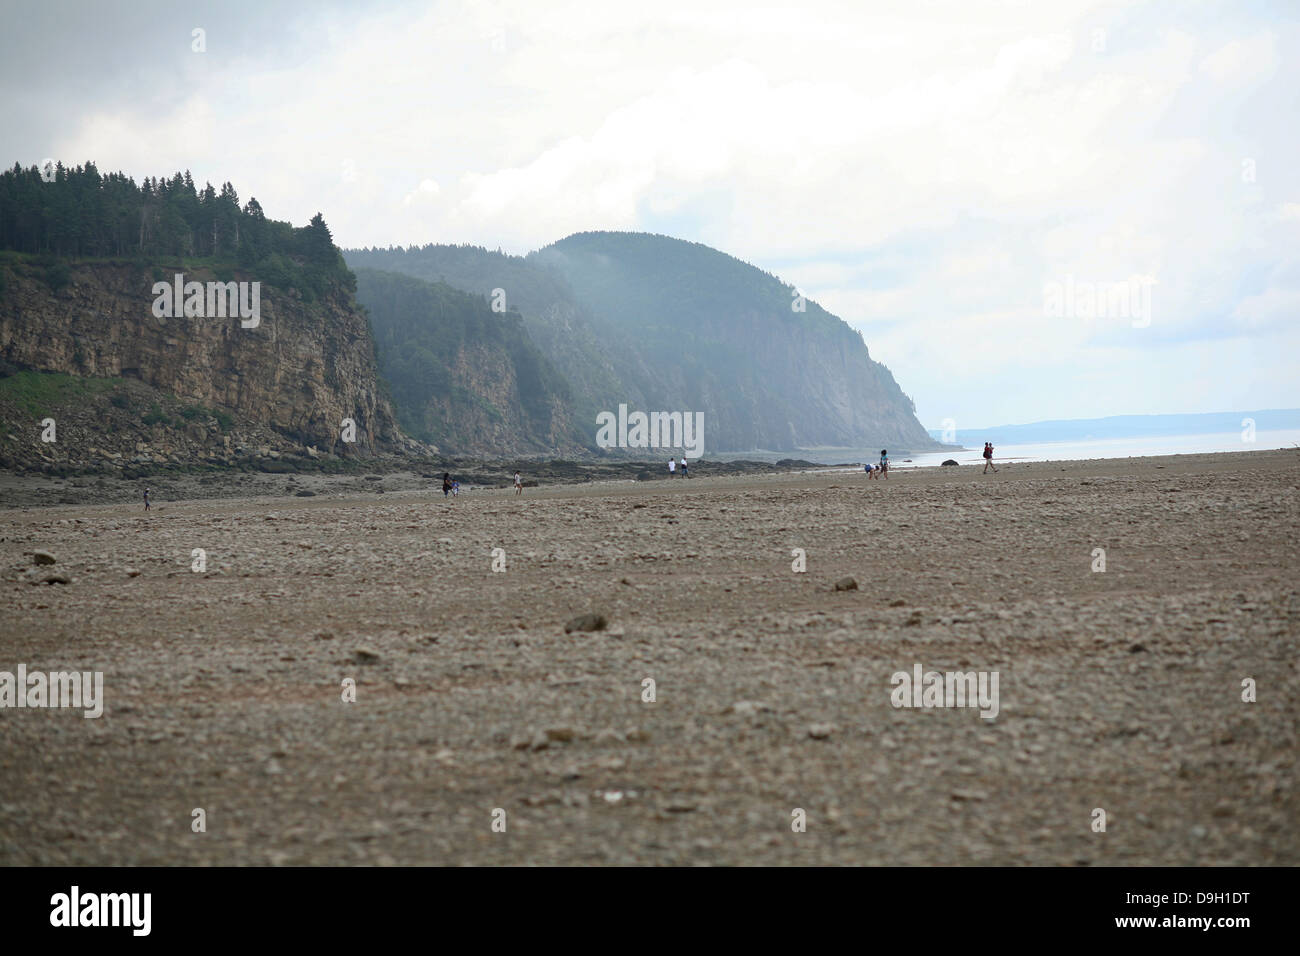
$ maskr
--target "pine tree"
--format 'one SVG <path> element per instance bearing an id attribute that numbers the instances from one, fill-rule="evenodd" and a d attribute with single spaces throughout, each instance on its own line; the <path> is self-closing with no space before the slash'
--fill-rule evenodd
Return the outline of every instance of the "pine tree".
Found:
<path id="1" fill-rule="evenodd" d="M 326 264 L 331 264 L 335 262 L 338 254 L 334 247 L 331 233 L 320 212 L 317 212 L 306 229 L 306 240 L 304 252 L 310 261 Z"/>

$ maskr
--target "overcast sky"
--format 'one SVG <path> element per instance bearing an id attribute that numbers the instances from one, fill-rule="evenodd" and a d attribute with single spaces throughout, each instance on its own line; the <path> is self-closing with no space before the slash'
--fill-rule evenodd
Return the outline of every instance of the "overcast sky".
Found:
<path id="1" fill-rule="evenodd" d="M 470 242 L 521 254 L 583 229 L 648 230 L 705 243 L 777 274 L 863 332 L 872 355 L 890 367 L 928 428 L 1128 414 L 1300 407 L 1300 4 L 1241 2 L 1090 3 L 1067 0 L 727 3 L 698 0 L 467 2 L 16 3 L 0 0 L 0 162 L 32 165 L 50 157 L 144 177 L 189 168 L 199 183 L 232 181 L 243 201 L 255 195 L 271 217 L 302 225 L 319 209 L 341 246 Z M 1149 309 L 1135 318 L 1088 312 L 1086 290 L 1129 282 L 1149 291 Z"/>

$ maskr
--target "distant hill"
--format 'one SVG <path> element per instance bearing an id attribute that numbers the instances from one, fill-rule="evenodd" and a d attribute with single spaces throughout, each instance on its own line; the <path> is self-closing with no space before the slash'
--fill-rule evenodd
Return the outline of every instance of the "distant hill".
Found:
<path id="1" fill-rule="evenodd" d="M 496 455 L 581 451 L 582 443 L 571 417 L 569 386 L 531 341 L 517 312 L 494 313 L 485 298 L 402 274 L 357 268 L 357 299 L 369 313 L 381 375 L 387 381 L 401 427 L 413 437 L 462 453 Z"/>
<path id="2" fill-rule="evenodd" d="M 353 269 L 371 269 L 395 272 L 431 282 L 442 282 L 454 288 L 489 299 L 497 288 L 505 292 L 505 307 L 520 314 L 529 337 L 569 384 L 571 409 L 575 423 L 593 423 L 597 412 L 605 407 L 603 395 L 619 394 L 623 386 L 610 360 L 608 343 L 601 341 L 588 315 L 561 276 L 531 260 L 471 246 L 429 245 L 418 249 L 344 250 L 344 258 Z M 642 401 L 643 396 L 631 395 L 624 401 Z M 594 426 L 585 441 L 594 442 Z"/>
<path id="3" fill-rule="evenodd" d="M 644 233 L 579 233 L 522 258 L 465 246 L 428 246 L 418 249 L 344 250 L 349 266 L 398 272 L 487 296 L 500 289 L 508 308 L 518 310 L 531 339 L 569 384 L 574 420 L 594 437 L 596 413 L 627 404 L 631 410 L 703 412 L 705 422 L 705 454 L 759 449 L 786 450 L 821 446 L 856 447 L 876 445 L 917 451 L 936 447 L 915 417 L 913 406 L 884 366 L 873 361 L 860 335 L 811 300 L 796 312 L 794 289 L 771 275 L 705 245 Z"/>
<path id="4" fill-rule="evenodd" d="M 1189 414 L 1123 415 L 1092 419 L 1055 420 L 1013 425 L 1003 425 L 974 429 L 958 429 L 956 439 L 958 444 L 981 444 L 986 440 L 996 443 L 1017 443 L 1071 441 L 1136 437 L 1156 437 L 1241 432 L 1243 419 L 1253 419 L 1257 431 L 1300 428 L 1300 409 L 1251 411 Z M 928 433 L 935 438 L 941 438 L 941 430 L 931 429 Z"/>

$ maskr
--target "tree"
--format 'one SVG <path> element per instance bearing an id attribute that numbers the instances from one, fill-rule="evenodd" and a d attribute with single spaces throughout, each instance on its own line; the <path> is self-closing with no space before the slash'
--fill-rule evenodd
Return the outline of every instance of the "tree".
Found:
<path id="1" fill-rule="evenodd" d="M 0 171 L 0 249 L 61 256 L 106 256 L 133 253 L 144 256 L 187 256 L 196 254 L 239 263 L 246 268 L 266 269 L 267 280 L 298 288 L 308 300 L 326 293 L 330 286 L 352 288 L 353 281 L 321 213 L 316 213 L 308 226 L 296 229 L 287 222 L 269 220 L 255 197 L 243 207 L 232 183 L 223 182 L 219 191 L 209 182 L 198 192 L 189 173 L 176 172 L 172 177 L 145 177 L 140 185 L 122 172 L 101 173 L 92 161 L 81 166 L 56 168 L 56 179 L 47 183 L 36 165 Z"/>
<path id="2" fill-rule="evenodd" d="M 337 260 L 338 254 L 334 246 L 331 233 L 320 212 L 317 212 L 306 229 L 305 234 L 304 253 L 310 261 L 325 264 L 332 264 Z"/>

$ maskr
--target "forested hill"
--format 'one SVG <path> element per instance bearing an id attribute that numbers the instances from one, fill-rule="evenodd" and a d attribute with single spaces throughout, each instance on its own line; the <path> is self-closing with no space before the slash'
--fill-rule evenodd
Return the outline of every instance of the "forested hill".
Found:
<path id="1" fill-rule="evenodd" d="M 429 283 L 397 273 L 357 269 L 357 299 L 369 312 L 381 374 L 388 383 L 402 428 L 412 436 L 461 453 L 497 457 L 514 454 L 577 453 L 592 441 L 574 426 L 568 385 L 531 341 L 517 312 L 493 312 L 486 299 L 439 283 Z"/>
<path id="2" fill-rule="evenodd" d="M 255 197 L 242 205 L 233 184 L 225 182 L 219 191 L 209 182 L 199 190 L 188 171 L 165 177 L 146 177 L 140 184 L 120 172 L 101 174 L 92 161 L 82 166 L 64 168 L 61 164 L 45 174 L 40 168 L 16 166 L 0 174 L 0 249 L 56 257 L 127 257 L 143 261 L 166 257 L 203 257 L 250 269 L 261 282 L 298 288 L 309 298 L 320 295 L 334 282 L 352 289 L 352 279 L 320 212 L 304 228 L 267 218 Z"/>
<path id="3" fill-rule="evenodd" d="M 642 403 L 645 396 L 632 390 L 615 370 L 612 343 L 601 338 L 590 317 L 560 276 L 533 260 L 467 245 L 429 245 L 417 248 L 343 250 L 347 263 L 354 269 L 371 268 L 404 274 L 431 282 L 443 282 L 454 288 L 501 301 L 503 307 L 521 314 L 527 334 L 569 384 L 573 421 L 589 430 L 585 443 L 595 442 L 595 414 L 609 407 L 609 396 L 624 395 L 623 401 Z"/>
<path id="4" fill-rule="evenodd" d="M 627 403 L 632 409 L 704 412 L 706 452 L 827 446 L 860 447 L 876 445 L 915 450 L 935 447 L 889 370 L 872 360 L 860 335 L 812 301 L 798 302 L 793 288 L 768 273 L 704 245 L 650 234 L 599 232 L 577 234 L 522 258 L 465 246 L 430 246 L 408 249 L 344 250 L 348 263 L 400 272 L 487 295 L 500 289 L 511 309 L 518 309 L 533 340 L 571 384 L 578 422 L 594 424 L 594 412 Z"/>

